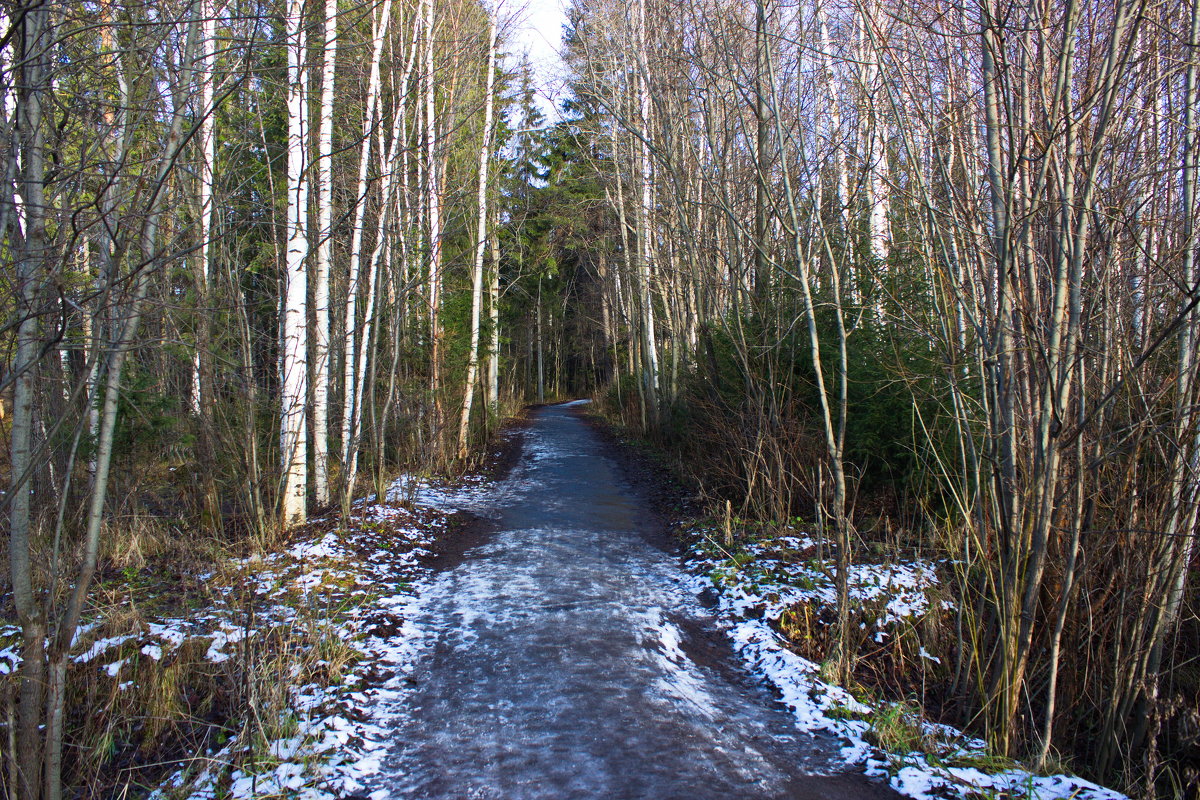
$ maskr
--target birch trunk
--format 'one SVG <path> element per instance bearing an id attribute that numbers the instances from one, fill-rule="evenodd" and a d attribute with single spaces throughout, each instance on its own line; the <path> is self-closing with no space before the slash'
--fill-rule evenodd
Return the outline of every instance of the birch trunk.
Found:
<path id="1" fill-rule="evenodd" d="M 199 313 L 197 321 L 196 348 L 193 363 L 192 390 L 191 404 L 193 413 L 202 418 L 202 430 L 211 429 L 210 421 L 204 418 L 204 401 L 208 393 L 204 373 L 211 332 L 208 310 L 209 260 L 212 214 L 213 174 L 215 153 L 214 120 L 212 110 L 216 36 L 214 10 L 211 0 L 200 0 L 202 53 L 198 67 L 200 97 L 196 135 L 199 146 L 200 156 L 197 172 L 197 191 L 199 234 L 198 252 L 193 260 Z"/>
<path id="2" fill-rule="evenodd" d="M 342 459 L 344 472 L 343 505 L 348 503 L 354 477 L 352 463 L 357 457 L 355 431 L 359 429 L 357 414 L 361 401 L 359 387 L 359 352 L 365 353 L 368 341 L 358 322 L 358 294 L 361 289 L 362 251 L 365 222 L 366 201 L 369 189 L 368 179 L 373 139 L 379 117 L 380 69 L 383 48 L 391 18 L 392 0 L 384 0 L 379 18 L 373 22 L 371 55 L 366 96 L 355 201 L 345 315 L 345 352 L 343 376 Z M 366 302 L 373 304 L 374 274 L 373 264 L 368 264 L 368 280 L 372 293 Z M 381 229 L 376 236 L 384 235 Z"/>
<path id="3" fill-rule="evenodd" d="M 496 28 L 494 18 L 489 22 L 488 41 L 488 53 L 484 118 L 478 173 L 477 198 L 478 209 L 474 266 L 472 276 L 471 338 L 463 405 L 458 432 L 458 458 L 465 458 L 468 450 L 470 420 L 478 374 L 480 329 L 483 286 L 483 268 L 487 242 L 487 191 L 493 111 L 493 94 L 496 46 Z"/>
<path id="4" fill-rule="evenodd" d="M 641 199 L 638 216 L 639 229 L 637 236 L 639 260 L 638 283 L 641 305 L 641 318 L 643 361 L 642 366 L 650 426 L 657 427 L 659 420 L 659 368 L 652 295 L 650 287 L 652 268 L 652 254 L 651 229 L 653 176 L 650 145 L 651 104 L 648 85 L 649 73 L 646 57 L 645 0 L 638 0 L 638 62 L 640 67 L 637 78 L 640 134 L 639 163 L 641 179 Z"/>
<path id="5" fill-rule="evenodd" d="M 321 80 L 321 94 L 316 154 L 316 182 L 317 240 L 316 257 L 313 263 L 313 307 L 312 377 L 313 485 L 315 501 L 318 507 L 327 505 L 330 501 L 328 428 L 330 377 L 329 351 L 330 347 L 329 279 L 332 267 L 333 208 L 332 187 L 332 156 L 333 108 L 335 100 L 338 0 L 324 0 L 324 47 Z"/>
<path id="6" fill-rule="evenodd" d="M 861 88 L 864 105 L 862 117 L 864 126 L 860 133 L 860 142 L 865 140 L 866 177 L 865 186 L 869 236 L 869 257 L 880 278 L 884 275 L 883 266 L 890 254 L 890 235 L 889 224 L 890 200 L 888 180 L 889 167 L 886 146 L 887 123 L 882 112 L 881 88 L 880 47 L 867 45 L 867 40 L 874 37 L 866 30 L 877 23 L 875 4 L 871 2 L 858 14 L 861 74 Z M 880 309 L 881 298 L 876 301 L 876 308 Z"/>
<path id="7" fill-rule="evenodd" d="M 755 40 L 756 62 L 755 110 L 756 122 L 755 153 L 755 208 L 753 249 L 755 274 L 754 279 L 756 310 L 761 314 L 765 308 L 769 289 L 769 244 L 768 240 L 769 212 L 767 194 L 769 190 L 768 175 L 768 161 L 770 130 L 766 95 L 767 21 L 766 0 L 755 0 Z"/>
<path id="8" fill-rule="evenodd" d="M 441 338 L 440 318 L 441 288 L 442 233 L 441 187 L 438 171 L 438 160 L 436 156 L 437 128 L 434 59 L 434 11 L 433 0 L 422 0 L 424 15 L 424 143 L 423 152 L 426 196 L 428 304 L 430 347 L 430 386 L 433 408 L 433 429 L 439 431 L 442 424 L 440 393 Z"/>
<path id="9" fill-rule="evenodd" d="M 287 148 L 287 240 L 282 292 L 283 297 L 280 352 L 280 383 L 281 405 L 280 430 L 281 496 L 281 519 L 285 528 L 303 524 L 306 518 L 307 490 L 306 426 L 307 386 L 307 329 L 308 189 L 306 152 L 308 111 L 308 81 L 305 61 L 307 42 L 302 0 L 287 0 L 286 23 L 288 71 L 287 103 L 288 115 Z"/>
<path id="10" fill-rule="evenodd" d="M 499 294 L 500 251 L 497 237 L 493 235 L 490 240 L 491 244 L 491 268 L 489 272 L 489 330 L 490 342 L 488 350 L 487 385 L 487 408 L 489 421 L 494 422 L 499 414 L 499 357 L 500 339 Z M 498 222 L 493 219 L 493 230 L 497 230 Z"/>
<path id="11" fill-rule="evenodd" d="M 831 167 L 834 172 L 834 206 L 840 226 L 837 232 L 841 238 L 847 236 L 850 230 L 848 195 L 848 171 L 845 164 L 846 154 L 838 139 L 842 134 L 841 97 L 832 53 L 833 41 L 830 36 L 827 15 L 822 4 L 818 4 L 815 8 L 821 39 L 821 54 L 820 59 L 823 80 L 828 106 L 827 146 L 831 155 Z M 857 278 L 851 267 L 848 277 L 850 302 L 856 304 Z"/>
<path id="12" fill-rule="evenodd" d="M 199 248 L 194 259 L 194 265 L 198 312 L 195 356 L 193 366 L 193 410 L 199 421 L 197 452 L 200 470 L 203 516 L 206 523 L 219 529 L 223 520 L 215 479 L 216 445 L 214 441 L 214 368 L 213 364 L 210 283 L 214 209 L 215 131 L 214 85 L 216 66 L 216 11 L 212 0 L 202 0 L 199 7 L 201 52 L 197 67 L 200 97 L 196 135 L 200 151 L 197 197 L 198 203 Z"/>

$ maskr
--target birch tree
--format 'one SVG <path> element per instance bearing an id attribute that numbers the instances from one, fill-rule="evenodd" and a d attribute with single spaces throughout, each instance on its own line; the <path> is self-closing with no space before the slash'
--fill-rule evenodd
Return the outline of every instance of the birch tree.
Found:
<path id="1" fill-rule="evenodd" d="M 45 648 L 47 634 L 45 613 L 34 583 L 31 534 L 32 520 L 30 492 L 26 486 L 34 471 L 34 371 L 41 343 L 39 318 L 42 290 L 51 276 L 46 237 L 45 153 L 42 112 L 50 81 L 49 44 L 53 35 L 48 7 L 38 2 L 19 9 L 12 63 L 21 88 L 15 109 L 18 119 L 17 152 L 9 153 L 8 176 L 17 178 L 17 191 L 6 197 L 7 221 L 19 247 L 15 268 L 19 318 L 13 373 L 13 395 L 11 420 L 10 493 L 9 556 L 12 593 L 22 633 L 22 662 L 18 673 L 19 687 L 16 736 L 17 790 L 23 798 L 41 798 L 41 736 L 44 689 L 47 682 Z M 21 214 L 16 215 L 18 196 Z"/>
<path id="2" fill-rule="evenodd" d="M 281 392 L 280 441 L 282 520 L 285 526 L 300 525 L 306 520 L 308 483 L 307 476 L 307 329 L 308 202 L 307 154 L 308 126 L 307 30 L 303 4 L 300 0 L 288 0 L 285 13 L 287 64 L 287 188 L 286 259 L 282 279 L 282 312 L 279 371 Z"/>
<path id="3" fill-rule="evenodd" d="M 380 121 L 380 76 L 381 60 L 391 21 L 392 0 L 384 0 L 378 16 L 372 18 L 371 46 L 356 190 L 345 315 L 346 339 L 343 382 L 342 452 L 343 472 L 343 505 L 348 506 L 356 477 L 358 433 L 361 429 L 362 385 L 373 322 L 377 270 L 374 258 L 368 258 L 364 283 L 363 253 L 372 147 Z M 360 323 L 358 302 L 360 293 L 364 298 L 365 312 Z M 385 210 L 389 203 L 385 200 L 380 207 Z M 376 236 L 383 237 L 381 226 Z"/>
<path id="4" fill-rule="evenodd" d="M 330 342 L 329 283 L 333 260 L 333 138 L 338 36 L 338 0 L 324 0 L 324 43 L 321 77 L 321 91 L 316 153 L 316 174 L 317 240 L 316 255 L 313 261 L 313 293 L 312 390 L 313 480 L 314 500 L 318 506 L 328 505 L 330 498 L 328 469 L 329 463 L 328 419 L 329 415 Z"/>
<path id="5" fill-rule="evenodd" d="M 433 411 L 433 426 L 436 431 L 442 424 L 440 399 L 441 381 L 441 334 L 439 312 L 441 303 L 443 226 L 442 211 L 442 192 L 437 154 L 438 129 L 435 82 L 435 20 L 433 0 L 422 0 L 423 70 L 423 139 L 422 148 L 426 234 L 425 250 L 428 281 L 427 293 L 430 357 L 430 388 Z"/>
<path id="6" fill-rule="evenodd" d="M 496 24 L 493 18 L 489 23 L 487 51 L 487 72 L 485 81 L 484 114 L 478 171 L 477 200 L 478 209 L 475 239 L 475 250 L 472 277 L 472 301 L 470 325 L 470 345 L 462 411 L 458 433 L 458 454 L 461 459 L 467 456 L 471 415 L 479 369 L 481 317 L 483 297 L 484 263 L 488 240 L 487 222 L 488 169 L 491 156 L 491 143 L 493 120 L 496 47 Z"/>

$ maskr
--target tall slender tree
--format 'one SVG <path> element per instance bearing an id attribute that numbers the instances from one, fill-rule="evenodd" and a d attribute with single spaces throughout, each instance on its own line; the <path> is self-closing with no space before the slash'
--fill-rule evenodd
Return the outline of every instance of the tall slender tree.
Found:
<path id="1" fill-rule="evenodd" d="M 286 258 L 282 280 L 282 300 L 279 367 L 281 392 L 280 434 L 281 492 L 283 525 L 290 526 L 304 523 L 307 512 L 307 438 L 306 413 L 308 405 L 307 318 L 307 264 L 309 253 L 308 211 L 309 195 L 307 170 L 308 114 L 307 20 L 302 0 L 288 0 L 285 15 L 287 63 L 287 214 Z"/>
<path id="2" fill-rule="evenodd" d="M 460 458 L 466 458 L 468 451 L 471 415 L 479 369 L 481 319 L 483 298 L 484 264 L 488 240 L 488 205 L 488 171 L 491 158 L 491 143 L 493 122 L 496 45 L 496 24 L 492 19 L 489 25 L 487 51 L 487 72 L 485 85 L 483 126 L 478 169 L 477 202 L 478 207 L 475 240 L 475 250 L 472 277 L 472 301 L 470 325 L 470 343 L 463 403 L 458 433 L 458 454 Z"/>

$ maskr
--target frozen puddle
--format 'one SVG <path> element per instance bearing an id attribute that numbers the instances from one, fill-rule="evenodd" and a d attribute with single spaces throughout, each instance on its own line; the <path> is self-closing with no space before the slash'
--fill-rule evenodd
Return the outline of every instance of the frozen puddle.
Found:
<path id="1" fill-rule="evenodd" d="M 395 726 L 394 746 L 369 790 L 371 798 L 682 798 L 871 797 L 887 791 L 858 777 L 817 778 L 838 770 L 838 740 L 798 732 L 786 710 L 736 666 L 729 646 L 716 647 L 715 622 L 698 604 L 674 558 L 651 544 L 654 522 L 644 503 L 628 488 L 588 427 L 561 406 L 540 411 L 527 434 L 523 459 L 506 483 L 473 497 L 470 510 L 495 522 L 496 532 L 451 569 L 432 576 L 422 588 L 409 621 L 421 632 L 423 646 L 409 677 L 411 688 L 385 712 Z"/>

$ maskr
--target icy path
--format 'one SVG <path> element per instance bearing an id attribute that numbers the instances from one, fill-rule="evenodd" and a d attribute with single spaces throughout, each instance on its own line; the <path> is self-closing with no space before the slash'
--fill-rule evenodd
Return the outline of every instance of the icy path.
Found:
<path id="1" fill-rule="evenodd" d="M 682 585 L 677 559 L 654 545 L 655 526 L 649 508 L 626 483 L 589 427 L 562 406 L 539 411 L 526 435 L 524 455 L 508 480 L 469 502 L 471 511 L 494 522 L 496 531 L 452 568 L 433 576 L 422 589 L 411 622 L 424 633 L 425 645 L 400 705 L 387 711 L 396 726 L 396 744 L 373 788 L 372 798 L 669 798 L 860 798 L 896 796 L 856 775 L 818 776 L 837 770 L 837 742 L 797 733 L 787 712 L 736 666 L 724 637 L 716 635 L 713 620 Z"/>

